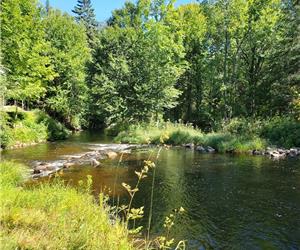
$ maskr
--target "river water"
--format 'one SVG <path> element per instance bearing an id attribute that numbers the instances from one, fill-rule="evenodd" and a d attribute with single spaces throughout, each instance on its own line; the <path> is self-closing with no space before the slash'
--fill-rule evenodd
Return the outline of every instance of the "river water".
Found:
<path id="1" fill-rule="evenodd" d="M 235 156 L 219 154 L 203 154 L 187 149 L 174 148 L 162 150 L 157 161 L 154 190 L 153 215 L 151 232 L 153 236 L 162 234 L 164 218 L 175 208 L 183 207 L 187 212 L 177 220 L 171 234 L 177 240 L 185 239 L 189 249 L 300 249 L 300 160 L 290 159 L 274 161 L 262 156 Z M 95 196 L 101 191 L 111 190 L 111 203 L 116 203 L 117 197 L 120 203 L 125 203 L 128 197 L 121 183 L 125 182 L 133 186 L 136 182 L 135 170 L 140 170 L 145 159 L 155 160 L 157 149 L 147 150 L 143 149 L 129 154 L 124 154 L 120 163 L 118 158 L 114 160 L 104 160 L 99 168 L 88 166 L 73 167 L 65 171 L 62 178 L 71 185 L 75 185 L 89 174 L 93 177 L 93 189 Z M 2 159 L 10 159 L 30 165 L 34 160 L 45 161 L 59 160 L 64 155 L 78 154 L 89 150 L 92 145 L 99 143 L 108 143 L 112 140 L 97 132 L 82 132 L 65 141 L 38 145 L 20 149 L 2 151 Z M 147 226 L 151 192 L 152 171 L 143 181 L 134 201 L 134 207 L 146 206 L 144 219 L 140 221 L 141 225 Z"/>

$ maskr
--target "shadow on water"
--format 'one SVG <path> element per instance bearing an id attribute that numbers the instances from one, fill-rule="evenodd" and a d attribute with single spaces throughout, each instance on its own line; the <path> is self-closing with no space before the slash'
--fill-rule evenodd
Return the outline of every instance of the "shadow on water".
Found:
<path id="1" fill-rule="evenodd" d="M 175 239 L 186 239 L 188 243 L 188 249 L 300 249 L 300 161 L 292 159 L 275 162 L 264 157 L 240 156 L 233 156 L 218 154 L 202 154 L 189 150 L 175 148 L 168 150 L 162 150 L 157 165 L 154 195 L 152 232 L 153 236 L 161 232 L 164 219 L 175 208 L 182 206 L 187 212 L 177 223 L 173 232 Z M 138 151 L 132 154 L 124 155 L 122 161 L 119 165 L 118 160 L 103 160 L 101 168 L 94 168 L 90 166 L 74 167 L 64 173 L 63 178 L 72 185 L 77 185 L 78 181 L 84 179 L 90 174 L 93 178 L 93 189 L 95 195 L 106 188 L 115 189 L 115 194 L 124 204 L 128 197 L 121 185 L 122 181 L 134 186 L 136 181 L 135 170 L 139 170 L 143 165 L 143 161 L 149 157 L 149 151 Z M 91 143 L 110 142 L 110 139 L 98 133 L 85 132 L 74 136 L 66 142 L 52 143 L 4 152 L 4 158 L 16 160 L 27 163 L 33 160 L 54 160 L 66 154 L 73 154 L 85 151 Z M 148 178 L 144 179 L 134 202 L 135 207 L 145 206 L 145 217 L 140 223 L 146 227 L 150 200 L 152 177 L 150 173 Z"/>

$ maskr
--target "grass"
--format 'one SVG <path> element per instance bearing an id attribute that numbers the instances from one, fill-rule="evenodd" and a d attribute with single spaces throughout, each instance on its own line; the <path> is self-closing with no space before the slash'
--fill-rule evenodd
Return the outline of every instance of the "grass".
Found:
<path id="1" fill-rule="evenodd" d="M 42 142 L 49 140 L 65 139 L 69 136 L 69 132 L 62 124 L 50 117 L 50 116 L 39 110 L 27 111 L 18 108 L 18 114 L 15 113 L 15 108 L 10 107 L 3 109 L 6 111 L 1 111 L 0 125 L 1 127 L 0 137 L 1 141 L 1 147 L 13 147 L 19 145 Z"/>
<path id="2" fill-rule="evenodd" d="M 128 232 L 125 226 L 116 220 L 112 223 L 110 219 L 108 207 L 103 202 L 103 196 L 99 197 L 100 202 L 96 202 L 86 189 L 80 191 L 74 188 L 69 187 L 60 182 L 49 184 L 42 184 L 31 188 L 23 186 L 24 180 L 24 166 L 10 162 L 2 162 L 0 165 L 0 183 L 1 187 L 0 194 L 0 219 L 1 223 L 0 244 L 2 250 L 11 249 L 123 249 L 125 250 L 133 248 L 127 237 Z"/>
<path id="3" fill-rule="evenodd" d="M 210 146 L 214 148 L 220 152 L 224 152 L 233 150 L 236 152 L 246 152 L 250 150 L 263 150 L 267 145 L 267 141 L 257 136 L 235 135 L 229 132 L 225 131 L 220 132 L 204 133 L 200 130 L 192 126 L 178 123 L 163 122 L 165 123 L 153 124 L 146 124 L 130 125 L 125 131 L 121 131 L 116 137 L 114 141 L 122 143 L 131 143 L 142 144 L 146 143 L 157 144 L 164 143 L 172 145 L 180 145 L 188 143 L 194 143 L 195 145 Z"/>

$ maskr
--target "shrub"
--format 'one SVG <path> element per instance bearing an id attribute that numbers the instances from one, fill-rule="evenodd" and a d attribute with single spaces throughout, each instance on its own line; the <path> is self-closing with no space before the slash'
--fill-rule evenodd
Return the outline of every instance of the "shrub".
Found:
<path id="1" fill-rule="evenodd" d="M 269 141 L 269 142 L 278 146 L 287 147 L 300 147 L 300 122 L 291 118 L 287 117 L 274 117 L 274 118 L 266 122 L 261 131 L 261 136 Z"/>
<path id="2" fill-rule="evenodd" d="M 36 111 L 37 113 L 37 122 L 40 123 L 44 124 L 47 128 L 47 139 L 51 141 L 56 140 L 62 140 L 68 138 L 69 134 L 70 136 L 70 131 L 61 123 L 51 117 L 47 114 L 41 111 Z"/>
<path id="3" fill-rule="evenodd" d="M 13 146 L 17 144 L 26 143 L 34 143 L 49 140 L 54 140 L 65 139 L 69 136 L 70 132 L 63 124 L 50 117 L 50 116 L 43 112 L 38 110 L 30 111 L 25 111 L 19 108 L 17 120 L 14 114 L 9 108 L 9 112 L 1 112 L 0 124 L 1 128 L 0 133 L 1 147 L 6 147 Z"/>
<path id="4" fill-rule="evenodd" d="M 234 118 L 229 121 L 223 124 L 222 129 L 225 133 L 228 133 L 241 136 L 248 136 L 259 135 L 262 128 L 263 123 L 260 119 L 254 120 L 243 118 Z"/>

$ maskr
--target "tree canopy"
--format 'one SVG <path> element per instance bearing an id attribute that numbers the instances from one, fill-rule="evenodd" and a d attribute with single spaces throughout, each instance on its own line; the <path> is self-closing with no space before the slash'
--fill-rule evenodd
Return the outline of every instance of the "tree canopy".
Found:
<path id="1" fill-rule="evenodd" d="M 98 28 L 93 7 L 90 0 L 79 0 L 73 11 L 75 18 L 51 8 L 47 0 L 46 8 L 36 1 L 3 0 L 1 4 L 1 43 L 2 47 L 1 62 L 1 89 L 7 102 L 26 101 L 34 107 L 42 108 L 72 127 L 108 125 L 117 122 L 147 121 L 160 119 L 181 120 L 195 124 L 204 129 L 213 130 L 223 122 L 236 117 L 263 118 L 284 115 L 299 119 L 300 108 L 299 71 L 299 1 L 285 0 L 227 0 L 205 1 L 181 5 L 176 8 L 173 1 L 159 0 L 139 0 L 135 2 L 126 2 L 122 8 L 115 10 L 102 28 Z"/>

